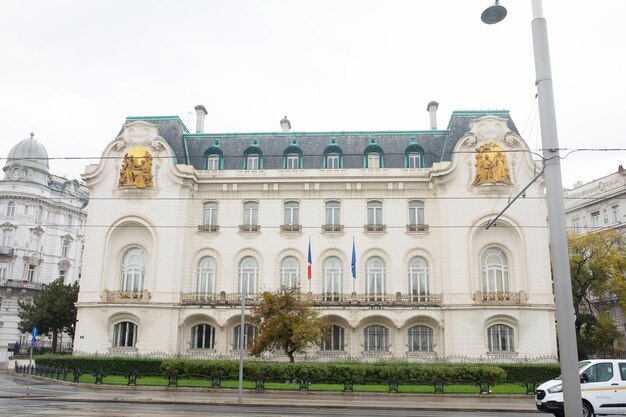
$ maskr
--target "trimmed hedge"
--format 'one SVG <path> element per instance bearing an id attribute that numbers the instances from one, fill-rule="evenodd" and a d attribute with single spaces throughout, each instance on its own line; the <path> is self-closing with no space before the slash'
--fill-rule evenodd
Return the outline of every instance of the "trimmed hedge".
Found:
<path id="1" fill-rule="evenodd" d="M 500 383 L 504 381 L 523 383 L 527 382 L 540 383 L 559 375 L 560 369 L 558 364 L 499 364 L 495 365 L 477 364 L 431 364 L 400 362 L 363 363 L 358 361 L 321 363 L 286 363 L 248 361 L 244 362 L 244 374 L 247 378 L 256 379 L 262 377 L 266 380 L 289 380 L 344 381 L 349 380 L 355 383 L 365 383 L 369 381 L 419 381 L 427 383 L 453 381 Z M 239 364 L 237 360 L 190 359 L 154 359 L 135 357 L 41 355 L 36 358 L 37 364 L 47 366 L 95 372 L 101 369 L 105 372 L 113 372 L 126 373 L 135 369 L 139 374 L 188 375 L 197 375 L 231 377 L 238 375 Z"/>

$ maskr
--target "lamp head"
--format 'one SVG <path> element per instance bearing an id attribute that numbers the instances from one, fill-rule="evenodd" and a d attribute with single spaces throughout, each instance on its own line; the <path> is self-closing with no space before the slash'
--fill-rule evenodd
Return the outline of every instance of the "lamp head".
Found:
<path id="1" fill-rule="evenodd" d="M 501 21 L 506 17 L 507 13 L 506 8 L 500 5 L 499 0 L 495 0 L 495 4 L 485 9 L 481 15 L 481 20 L 486 24 L 493 24 L 497 23 Z"/>

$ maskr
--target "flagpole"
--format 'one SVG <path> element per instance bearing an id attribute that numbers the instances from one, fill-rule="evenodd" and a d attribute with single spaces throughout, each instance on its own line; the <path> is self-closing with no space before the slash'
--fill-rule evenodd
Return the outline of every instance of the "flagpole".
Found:
<path id="1" fill-rule="evenodd" d="M 312 265 L 311 244 L 311 239 L 309 235 L 308 250 L 308 259 L 307 257 L 308 262 L 307 271 L 307 275 L 309 287 L 309 293 L 313 292 L 312 291 Z"/>
<path id="2" fill-rule="evenodd" d="M 355 289 L 356 279 L 356 255 L 355 244 L 354 235 L 353 238 L 352 252 L 351 265 L 351 270 L 353 278 L 353 293 L 356 293 L 356 287 Z"/>

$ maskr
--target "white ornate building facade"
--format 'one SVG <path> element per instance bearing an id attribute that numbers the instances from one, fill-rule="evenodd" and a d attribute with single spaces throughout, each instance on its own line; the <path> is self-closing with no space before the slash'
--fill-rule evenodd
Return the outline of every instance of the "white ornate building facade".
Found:
<path id="1" fill-rule="evenodd" d="M 0 233 L 2 240 L 0 244 L 0 348 L 5 352 L 8 344 L 17 342 L 24 346 L 28 344 L 30 337 L 19 332 L 18 301 L 30 300 L 36 292 L 59 277 L 64 277 L 67 284 L 80 279 L 84 228 L 86 222 L 87 190 L 76 180 L 68 180 L 49 173 L 48 155 L 42 144 L 36 140 L 32 136 L 19 142 L 9 152 L 4 169 L 4 176 L 0 183 Z"/>
<path id="2" fill-rule="evenodd" d="M 288 119 L 281 120 L 282 133 L 203 134 L 204 107 L 198 106 L 197 133 L 189 133 L 178 117 L 128 118 L 119 135 L 105 148 L 100 164 L 87 166 L 83 178 L 91 195 L 74 351 L 225 355 L 238 352 L 241 289 L 251 296 L 286 285 L 297 285 L 332 326 L 327 339 L 311 350 L 310 354 L 341 356 L 446 357 L 457 354 L 473 357 L 556 357 L 555 321 L 549 262 L 543 181 L 534 182 L 518 202 L 487 230 L 486 225 L 540 170 L 507 112 L 454 112 L 447 128 L 411 131 L 347 132 L 291 132 Z M 254 328 L 246 323 L 245 339 L 254 337 Z M 430 103 L 432 122 L 437 103 Z"/>
<path id="3" fill-rule="evenodd" d="M 578 182 L 573 188 L 564 191 L 566 219 L 570 231 L 583 234 L 594 233 L 605 230 L 617 230 L 626 235 L 626 170 L 620 165 L 617 171 L 601 178 L 584 184 Z M 622 337 L 622 341 L 626 344 L 626 315 L 623 308 L 619 304 L 617 299 L 609 307 L 610 315 Z"/>

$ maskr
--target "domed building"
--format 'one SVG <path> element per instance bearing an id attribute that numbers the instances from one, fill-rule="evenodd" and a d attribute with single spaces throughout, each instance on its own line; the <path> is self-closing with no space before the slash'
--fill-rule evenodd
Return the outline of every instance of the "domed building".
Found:
<path id="1" fill-rule="evenodd" d="M 6 354 L 7 346 L 16 342 L 23 346 L 28 344 L 30 336 L 21 334 L 18 329 L 18 301 L 31 300 L 35 293 L 49 283 L 62 276 L 68 284 L 80 279 L 84 229 L 88 196 L 86 188 L 76 180 L 69 180 L 50 173 L 48 155 L 44 146 L 31 133 L 30 137 L 19 142 L 10 150 L 3 168 L 4 174 L 0 184 L 0 362 Z"/>

